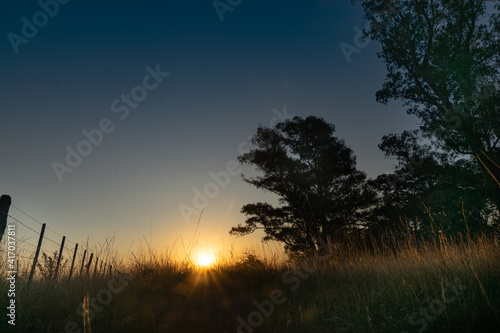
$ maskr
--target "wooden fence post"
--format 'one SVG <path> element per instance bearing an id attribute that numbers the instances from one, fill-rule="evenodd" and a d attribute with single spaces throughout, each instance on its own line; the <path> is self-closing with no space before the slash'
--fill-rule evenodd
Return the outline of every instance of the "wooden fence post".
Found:
<path id="1" fill-rule="evenodd" d="M 84 250 L 84 254 L 83 255 L 81 267 L 80 274 L 81 275 L 83 271 L 85 259 L 87 251 L 88 250 Z"/>
<path id="2" fill-rule="evenodd" d="M 89 272 L 93 257 L 93 253 L 91 253 L 89 260 L 89 262 L 87 266 L 86 265 L 87 271 L 87 275 L 89 275 Z"/>
<path id="3" fill-rule="evenodd" d="M 54 280 L 58 279 L 57 278 L 58 271 L 62 255 L 62 252 L 64 248 L 65 238 L 65 236 L 63 236 L 60 248 L 60 250 L 56 266 L 54 274 Z"/>
<path id="4" fill-rule="evenodd" d="M 72 276 L 72 272 L 73 270 L 76 257 L 78 247 L 78 243 L 76 243 L 76 244 L 73 257 L 71 266 L 68 278 L 68 282 L 70 280 Z"/>
<path id="5" fill-rule="evenodd" d="M 43 222 L 42 227 L 39 239 L 32 266 L 30 274 L 28 280 L 28 286 L 31 282 L 32 278 L 35 271 L 38 257 L 41 247 L 44 233 L 46 224 L 44 223 Z"/>
<path id="6" fill-rule="evenodd" d="M 0 198 L 0 242 L 2 238 L 7 224 L 7 218 L 9 210 L 11 203 L 11 197 L 7 195 L 2 195 Z"/>

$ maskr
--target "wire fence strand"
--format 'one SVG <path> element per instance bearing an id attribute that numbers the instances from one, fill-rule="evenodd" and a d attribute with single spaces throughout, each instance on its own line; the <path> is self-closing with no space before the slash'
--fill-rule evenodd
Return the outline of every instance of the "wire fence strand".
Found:
<path id="1" fill-rule="evenodd" d="M 20 212 L 27 216 L 34 221 L 41 225 L 43 225 L 43 223 L 33 217 L 32 216 L 21 209 L 17 207 L 13 204 L 10 205 Z M 46 229 L 54 233 L 62 238 L 64 236 L 62 235 L 46 225 Z M 71 243 L 76 244 L 71 241 L 71 240 L 66 240 Z"/>
<path id="2" fill-rule="evenodd" d="M 88 245 L 88 239 L 86 243 L 82 242 L 76 253 L 74 253 L 75 248 L 70 248 L 66 245 L 70 243 L 76 246 L 76 243 L 66 238 L 63 250 L 66 250 L 67 257 L 66 261 L 70 260 L 73 256 L 75 254 L 75 260 L 81 263 L 84 259 L 84 252 L 86 251 L 85 261 L 88 263 L 83 267 L 87 267 L 92 252 Z M 45 229 L 50 231 L 62 238 L 64 236 L 47 226 L 47 224 L 42 222 L 15 205 L 11 204 L 12 207 L 38 224 L 43 226 L 45 224 Z M 18 218 L 4 212 L 0 210 L 0 213 L 4 213 L 8 217 L 15 221 L 24 227 L 30 230 L 37 235 L 40 236 L 41 232 L 37 231 L 28 225 L 28 223 L 22 221 Z M 22 246 L 29 246 L 36 249 L 37 245 L 29 243 L 27 239 L 15 239 Z M 22 258 L 28 260 L 34 260 L 34 253 L 30 256 L 26 256 L 22 254 L 15 253 L 16 258 Z M 42 239 L 45 239 L 58 246 L 59 249 L 61 242 L 57 242 L 48 237 L 44 234 Z M 97 259 L 97 253 L 94 253 L 94 258 L 93 262 L 95 263 Z M 17 248 L 24 251 L 29 251 L 24 248 L 17 246 Z M 108 265 L 106 258 L 101 258 L 100 261 L 104 260 Z M 7 253 L 4 249 L 0 249 L 0 252 Z M 40 248 L 43 249 L 45 244 Z"/>
<path id="3" fill-rule="evenodd" d="M 11 218 L 22 225 L 32 231 L 38 235 L 39 235 L 41 234 L 37 231 L 36 231 L 19 220 L 11 215 L 9 215 L 7 216 Z"/>

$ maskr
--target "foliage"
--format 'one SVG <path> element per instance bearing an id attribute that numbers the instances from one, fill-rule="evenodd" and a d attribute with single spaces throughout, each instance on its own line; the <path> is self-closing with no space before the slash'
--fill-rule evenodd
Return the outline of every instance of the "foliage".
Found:
<path id="1" fill-rule="evenodd" d="M 387 156 L 397 160 L 396 169 L 393 174 L 379 176 L 370 183 L 379 194 L 379 202 L 377 207 L 372 213 L 372 232 L 379 233 L 386 229 L 390 228 L 398 230 L 402 220 L 409 224 L 413 230 L 423 234 L 428 233 L 434 228 L 449 234 L 472 232 L 483 232 L 490 229 L 491 219 L 496 213 L 494 207 L 488 200 L 487 194 L 484 190 L 484 184 L 477 181 L 482 176 L 477 164 L 466 158 L 460 158 L 453 154 L 436 151 L 431 145 L 421 143 L 421 138 L 418 131 L 405 131 L 400 135 L 389 135 L 384 137 L 379 147 Z"/>
<path id="2" fill-rule="evenodd" d="M 366 185 L 366 175 L 356 169 L 356 160 L 353 151 L 347 147 L 344 141 L 334 136 L 335 127 L 318 117 L 310 116 L 305 119 L 298 117 L 278 123 L 272 128 L 259 127 L 252 140 L 253 148 L 238 158 L 241 163 L 254 166 L 262 175 L 251 178 L 244 177 L 245 181 L 260 189 L 266 190 L 278 195 L 281 206 L 276 208 L 267 203 L 257 203 L 244 205 L 241 212 L 248 216 L 245 226 L 239 225 L 231 229 L 230 233 L 236 235 L 245 235 L 261 228 L 265 233 L 264 240 L 274 240 L 284 243 L 288 252 L 316 251 L 320 248 L 318 238 L 324 239 L 340 234 L 363 224 L 363 210 L 368 208 L 374 201 L 374 194 Z"/>
<path id="3" fill-rule="evenodd" d="M 387 72 L 386 81 L 376 95 L 378 101 L 385 103 L 392 99 L 402 99 L 408 107 L 408 113 L 418 116 L 421 121 L 420 130 L 424 137 L 432 141 L 435 148 L 450 153 L 462 155 L 461 159 L 466 165 L 475 164 L 474 169 L 481 171 L 476 181 L 481 182 L 489 200 L 500 209 L 500 167 L 500 83 L 500 3 L 493 5 L 486 1 L 426 0 L 361 0 L 367 17 L 372 26 L 366 33 L 383 46 L 379 56 L 386 62 Z"/>
<path id="4" fill-rule="evenodd" d="M 42 250 L 41 257 L 37 263 L 37 267 L 43 279 L 49 279 L 53 277 L 56 269 L 57 263 L 58 253 L 56 250 L 51 256 L 46 253 Z M 66 266 L 68 262 L 61 255 L 61 259 L 59 269 L 60 273 Z"/>

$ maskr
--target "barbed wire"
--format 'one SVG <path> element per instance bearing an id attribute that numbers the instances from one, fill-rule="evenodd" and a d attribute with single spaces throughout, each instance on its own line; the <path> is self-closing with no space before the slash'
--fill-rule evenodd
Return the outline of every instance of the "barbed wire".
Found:
<path id="1" fill-rule="evenodd" d="M 19 211 L 33 220 L 41 225 L 43 225 L 43 223 L 34 218 L 33 217 L 11 203 L 12 208 L 13 207 Z"/>
<path id="2" fill-rule="evenodd" d="M 13 207 L 36 222 L 41 225 L 43 225 L 44 224 L 30 215 L 13 204 L 10 205 Z M 62 235 L 46 225 L 46 229 L 47 229 L 54 233 L 62 238 L 64 236 Z M 74 244 L 73 242 L 67 239 L 65 240 Z"/>
<path id="3" fill-rule="evenodd" d="M 83 269 L 87 269 L 88 268 L 91 270 L 93 270 L 92 266 L 93 264 L 94 266 L 98 258 L 94 256 L 92 263 L 92 265 L 91 265 L 90 261 L 89 263 L 90 257 L 85 257 L 89 260 L 86 261 L 88 262 L 83 265 Z M 35 258 L 34 257 L 33 255 L 29 257 L 25 256 L 21 254 L 15 253 L 15 257 L 11 259 L 13 259 L 20 260 L 17 258 L 27 259 L 25 260 L 31 261 Z M 77 267 L 82 264 L 75 264 L 74 268 L 75 272 L 79 272 L 80 268 Z M 93 266 L 97 268 L 94 269 L 100 270 L 102 265 L 103 265 L 103 259 L 99 260 L 101 266 L 97 267 Z M 0 253 L 8 253 L 8 252 L 2 249 L 0 249 Z M 64 259 L 68 262 L 72 260 L 67 258 L 68 259 Z M 106 266 L 108 265 L 108 261 L 105 261 Z"/>
<path id="4" fill-rule="evenodd" d="M 13 204 L 11 204 L 11 206 L 31 219 L 41 225 L 43 225 L 44 223 L 33 217 L 32 216 Z M 24 223 L 20 221 L 16 218 L 11 215 L 7 215 L 24 226 L 28 228 L 39 235 L 40 235 L 40 233 L 31 228 Z M 49 230 L 62 238 L 64 236 L 49 227 L 45 224 L 46 225 L 45 227 L 48 231 Z M 44 238 L 48 239 L 48 240 L 57 245 L 61 244 L 57 242 L 44 235 Z M 76 243 L 72 241 L 66 237 L 65 242 L 71 243 L 76 246 L 77 243 Z M 69 251 L 73 251 L 68 247 L 65 244 L 64 248 L 68 250 Z M 0 212 L 4 213 L 6 212 L 1 211 Z"/>
<path id="5" fill-rule="evenodd" d="M 61 237 L 65 237 L 48 226 L 44 223 L 43 223 L 13 204 L 11 206 L 34 221 L 43 226 L 44 224 L 46 229 Z M 15 217 L 0 210 L 0 213 L 3 213 L 12 219 L 36 234 L 40 236 L 40 232 L 35 230 Z M 81 261 L 83 261 L 83 252 L 86 251 L 88 252 L 85 259 L 90 260 L 91 249 L 87 248 L 79 247 L 80 251 L 77 251 L 76 256 L 80 258 Z M 71 257 L 74 252 L 74 248 L 72 249 L 66 246 L 66 243 L 62 248 L 68 251 L 68 256 Z M 61 244 L 57 242 L 48 237 L 44 234 L 43 238 L 49 241 L 58 246 Z M 17 241 L 35 248 L 38 247 L 24 240 L 18 240 Z M 29 258 L 23 255 L 15 254 L 18 256 L 30 260 L 31 260 L 35 257 L 33 256 Z M 76 243 L 66 238 L 65 238 L 65 243 L 68 242 L 74 244 L 76 247 Z M 95 262 L 97 257 L 95 253 L 93 260 Z M 0 249 L 1 252 L 6 252 L 4 251 Z"/>
<path id="6" fill-rule="evenodd" d="M 30 243 L 24 240 L 20 239 L 16 239 L 16 242 L 23 244 L 28 245 L 32 247 L 36 248 L 37 246 Z"/>
<path id="7" fill-rule="evenodd" d="M 26 225 L 22 222 L 16 218 L 11 215 L 9 215 L 7 216 L 11 218 L 25 227 L 29 229 L 35 233 L 39 235 L 41 234 L 37 231 L 36 231 L 30 227 Z"/>
<path id="8" fill-rule="evenodd" d="M 16 247 L 18 249 L 22 248 L 20 247 L 22 246 L 26 246 L 27 245 L 36 249 L 37 247 L 37 246 L 28 242 L 28 240 L 21 238 L 22 239 L 16 238 L 15 237 Z M 6 242 L 5 239 L 1 242 L 3 243 Z M 21 246 L 19 246 L 20 243 Z M 23 250 L 25 250 L 24 248 Z"/>
<path id="9" fill-rule="evenodd" d="M 8 216 L 13 219 L 25 227 L 31 230 L 37 234 L 40 235 L 40 233 L 36 231 L 22 222 L 15 218 L 10 215 Z M 46 239 L 53 243 L 57 245 L 61 245 L 59 243 L 53 240 L 45 235 L 44 234 L 43 239 Z"/>
<path id="10" fill-rule="evenodd" d="M 22 222 L 18 219 L 9 214 L 8 216 L 25 227 L 36 233 L 38 235 L 40 235 L 40 232 L 35 231 L 35 230 L 28 226 L 24 223 Z M 53 240 L 45 235 L 44 235 L 43 239 L 46 239 L 54 244 L 59 246 L 61 244 Z M 49 227 L 45 226 L 46 229 Z M 62 235 L 61 237 L 63 237 Z"/>

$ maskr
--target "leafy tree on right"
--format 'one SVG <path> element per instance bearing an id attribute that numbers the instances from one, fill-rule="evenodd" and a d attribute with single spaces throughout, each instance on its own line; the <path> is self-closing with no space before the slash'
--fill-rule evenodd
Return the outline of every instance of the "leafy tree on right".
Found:
<path id="1" fill-rule="evenodd" d="M 482 190 L 482 184 L 478 184 L 477 179 L 481 177 L 481 172 L 469 158 L 459 158 L 455 155 L 433 149 L 430 144 L 423 142 L 418 130 L 406 131 L 398 135 L 393 134 L 384 136 L 379 147 L 387 157 L 396 160 L 395 170 L 393 174 L 380 175 L 374 180 L 369 180 L 370 184 L 379 195 L 378 205 L 371 212 L 369 229 L 372 235 L 384 234 L 390 231 L 393 236 L 405 236 L 409 231 L 421 236 L 431 235 L 438 231 L 449 234 L 470 232 L 474 234 L 492 230 L 492 217 L 496 216 L 496 209 L 489 199 L 486 192 Z"/>
<path id="2" fill-rule="evenodd" d="M 428 141 L 436 154 L 447 154 L 447 162 L 455 169 L 445 168 L 440 170 L 442 177 L 449 177 L 454 174 L 464 176 L 459 180 L 455 178 L 462 188 L 476 191 L 475 198 L 485 198 L 500 213 L 500 86 L 499 82 L 500 54 L 500 4 L 484 1 L 440 0 L 360 0 L 371 26 L 365 34 L 382 44 L 382 50 L 379 54 L 386 64 L 387 76 L 382 88 L 376 94 L 377 101 L 386 104 L 390 100 L 403 100 L 409 114 L 416 115 L 421 121 L 419 134 Z"/>

